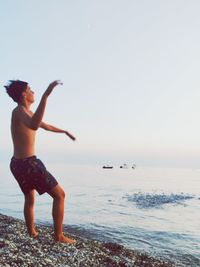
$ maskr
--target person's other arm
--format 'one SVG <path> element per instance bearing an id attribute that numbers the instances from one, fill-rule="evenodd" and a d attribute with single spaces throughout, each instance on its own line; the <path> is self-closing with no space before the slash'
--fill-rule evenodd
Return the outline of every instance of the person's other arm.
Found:
<path id="1" fill-rule="evenodd" d="M 74 141 L 77 139 L 72 135 L 72 134 L 65 130 L 60 129 L 52 125 L 44 123 L 45 122 L 41 122 L 40 125 L 41 128 L 48 131 L 59 133 L 63 133 L 65 134 Z"/>

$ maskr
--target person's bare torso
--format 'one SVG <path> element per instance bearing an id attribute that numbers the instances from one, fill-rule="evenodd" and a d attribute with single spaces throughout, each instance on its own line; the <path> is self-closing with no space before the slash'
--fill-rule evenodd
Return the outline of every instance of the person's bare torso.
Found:
<path id="1" fill-rule="evenodd" d="M 26 126 L 22 119 L 23 113 L 24 112 L 19 106 L 14 109 L 12 113 L 11 126 L 11 131 L 14 149 L 14 155 L 12 155 L 16 158 L 26 158 L 35 155 L 34 147 L 35 141 L 35 137 L 36 131 Z M 32 116 L 32 113 L 27 111 L 26 113 L 30 116 Z"/>

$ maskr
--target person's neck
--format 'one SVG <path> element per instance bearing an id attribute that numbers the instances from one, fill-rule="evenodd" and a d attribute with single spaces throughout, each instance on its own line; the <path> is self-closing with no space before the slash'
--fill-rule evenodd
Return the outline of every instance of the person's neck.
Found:
<path id="1" fill-rule="evenodd" d="M 30 110 L 31 103 L 26 101 L 23 101 L 19 103 L 18 106 L 24 108 L 28 111 Z"/>

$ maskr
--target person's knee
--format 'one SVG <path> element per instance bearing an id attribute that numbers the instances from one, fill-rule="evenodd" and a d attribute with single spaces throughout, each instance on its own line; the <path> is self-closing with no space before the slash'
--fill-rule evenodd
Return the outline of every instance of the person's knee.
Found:
<path id="1" fill-rule="evenodd" d="M 54 198 L 52 199 L 60 200 L 64 200 L 65 198 L 65 193 L 63 189 L 58 185 L 54 188 L 49 192 L 48 193 Z"/>
<path id="2" fill-rule="evenodd" d="M 56 195 L 55 193 L 54 199 L 61 200 L 59 201 L 64 201 L 65 197 L 65 193 L 64 190 L 60 189 L 57 193 Z"/>
<path id="3" fill-rule="evenodd" d="M 61 190 L 59 194 L 59 196 L 63 201 L 65 198 L 65 194 L 64 190 Z"/>

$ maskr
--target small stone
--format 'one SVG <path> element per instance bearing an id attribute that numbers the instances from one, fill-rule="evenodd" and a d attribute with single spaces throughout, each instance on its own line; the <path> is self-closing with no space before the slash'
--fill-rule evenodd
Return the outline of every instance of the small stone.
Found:
<path id="1" fill-rule="evenodd" d="M 51 260 L 47 258 L 43 260 L 47 263 L 52 263 L 52 260 Z"/>

